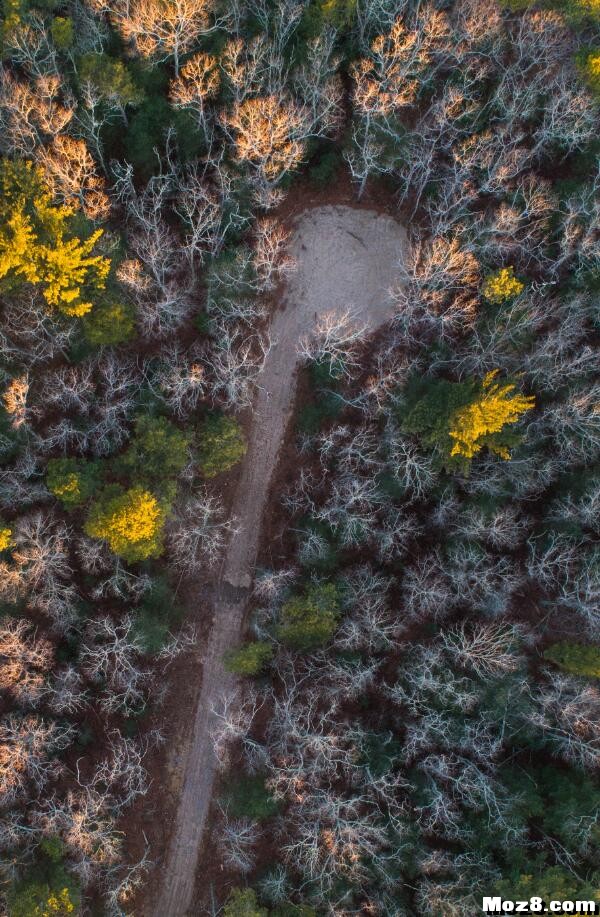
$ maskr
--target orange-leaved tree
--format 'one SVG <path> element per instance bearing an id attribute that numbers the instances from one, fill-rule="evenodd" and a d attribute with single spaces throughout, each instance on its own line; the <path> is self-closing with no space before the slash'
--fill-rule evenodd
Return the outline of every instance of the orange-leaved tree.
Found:
<path id="1" fill-rule="evenodd" d="M 233 136 L 238 159 L 253 169 L 261 182 L 271 187 L 277 184 L 285 174 L 299 164 L 304 152 L 304 141 L 308 132 L 307 115 L 297 103 L 281 101 L 274 94 L 247 99 L 234 105 L 233 111 L 223 116 L 223 122 Z"/>

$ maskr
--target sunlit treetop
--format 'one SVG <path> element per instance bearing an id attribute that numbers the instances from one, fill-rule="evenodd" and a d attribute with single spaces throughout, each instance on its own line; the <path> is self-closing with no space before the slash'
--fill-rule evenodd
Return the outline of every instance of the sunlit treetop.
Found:
<path id="1" fill-rule="evenodd" d="M 516 386 L 512 383 L 502 385 L 494 381 L 498 370 L 486 374 L 479 394 L 474 401 L 455 412 L 451 417 L 449 434 L 454 443 L 450 454 L 472 459 L 485 445 L 506 460 L 510 458 L 510 452 L 507 446 L 493 439 L 490 435 L 498 433 L 508 425 L 516 423 L 522 416 L 534 406 L 536 398 L 515 392 Z"/>
<path id="2" fill-rule="evenodd" d="M 13 162 L 4 159 L 0 163 L 0 280 L 5 289 L 15 289 L 25 283 L 39 285 L 47 304 L 70 316 L 81 316 L 92 310 L 92 302 L 87 298 L 89 294 L 104 288 L 110 265 L 110 260 L 91 253 L 103 230 L 98 230 L 85 240 L 78 238 L 72 231 L 72 219 L 74 212 L 70 207 L 53 204 L 52 198 L 45 185 L 41 171 L 28 162 Z"/>
<path id="3" fill-rule="evenodd" d="M 11 547 L 12 543 L 12 529 L 0 523 L 0 551 L 4 551 Z"/>
<path id="4" fill-rule="evenodd" d="M 114 487 L 92 506 L 85 527 L 86 533 L 92 537 L 105 540 L 113 552 L 131 563 L 158 556 L 162 550 L 162 535 L 166 514 L 165 509 L 152 493 L 140 487 L 134 487 L 126 491 L 119 487 Z"/>
<path id="5" fill-rule="evenodd" d="M 520 294 L 524 288 L 524 284 L 515 276 L 513 267 L 506 267 L 489 276 L 485 281 L 483 285 L 482 292 L 485 299 L 494 304 L 501 304 L 514 298 Z"/>
<path id="6" fill-rule="evenodd" d="M 590 91 L 596 98 L 600 99 L 600 49 L 595 49 L 583 53 L 577 56 L 578 62 L 578 68 L 584 80 Z"/>
<path id="7" fill-rule="evenodd" d="M 273 95 L 247 99 L 235 106 L 232 114 L 226 118 L 226 122 L 234 132 L 236 151 L 239 159 L 249 163 L 262 172 L 269 182 L 277 182 L 285 172 L 296 167 L 302 158 L 304 147 L 298 136 L 302 126 L 302 115 L 299 108 L 292 103 L 282 103 Z"/>
<path id="8" fill-rule="evenodd" d="M 497 369 L 481 379 L 454 382 L 443 379 L 417 381 L 407 398 L 409 403 L 403 421 L 403 429 L 407 432 L 419 434 L 423 443 L 434 448 L 444 466 L 468 471 L 471 460 L 486 447 L 491 451 L 506 460 L 510 458 L 510 448 L 519 442 L 520 435 L 510 428 L 536 403 L 534 397 L 524 395 L 517 391 L 515 383 L 510 381 L 503 383 L 496 381 Z"/>
<path id="9" fill-rule="evenodd" d="M 75 905 L 71 900 L 68 888 L 63 888 L 60 892 L 52 893 L 48 898 L 44 905 L 38 908 L 39 917 L 58 917 L 58 915 L 65 915 L 74 913 L 75 909 Z"/>
<path id="10" fill-rule="evenodd" d="M 204 52 L 200 52 L 189 58 L 181 69 L 180 76 L 171 82 L 170 91 L 171 102 L 176 106 L 192 106 L 201 107 L 207 99 L 215 96 L 220 86 L 220 74 L 217 58 Z"/>

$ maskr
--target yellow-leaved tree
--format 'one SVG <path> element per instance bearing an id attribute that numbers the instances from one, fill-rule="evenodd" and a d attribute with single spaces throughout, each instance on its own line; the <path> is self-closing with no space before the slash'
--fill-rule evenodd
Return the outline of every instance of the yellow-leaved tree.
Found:
<path id="1" fill-rule="evenodd" d="M 62 915 L 69 915 L 75 913 L 75 905 L 71 899 L 68 887 L 64 888 L 57 892 L 52 892 L 48 897 L 47 901 L 36 909 L 36 917 L 38 914 L 42 917 L 62 917 Z"/>
<path id="2" fill-rule="evenodd" d="M 408 394 L 408 409 L 403 419 L 403 430 L 419 434 L 424 443 L 435 448 L 443 464 L 448 468 L 457 467 L 467 472 L 471 461 L 485 447 L 507 461 L 510 457 L 510 448 L 519 442 L 520 436 L 512 427 L 535 405 L 535 397 L 519 393 L 513 381 L 497 382 L 498 370 L 489 373 L 481 380 L 468 380 L 464 382 L 452 382 L 444 379 L 428 380 L 416 380 Z"/>
<path id="3" fill-rule="evenodd" d="M 106 541 L 113 552 L 131 563 L 158 556 L 162 550 L 162 536 L 166 515 L 166 509 L 151 492 L 138 485 L 127 490 L 116 485 L 107 489 L 97 502 L 93 504 L 84 527 L 87 535 Z"/>
<path id="4" fill-rule="evenodd" d="M 536 398 L 516 392 L 516 384 L 510 383 L 502 385 L 494 381 L 499 371 L 496 370 L 487 374 L 476 397 L 472 402 L 457 410 L 451 415 L 449 434 L 454 443 L 449 454 L 471 459 L 485 446 L 506 460 L 510 458 L 509 445 L 494 438 L 494 434 L 498 434 L 508 425 L 516 423 L 522 415 L 534 406 Z"/>
<path id="5" fill-rule="evenodd" d="M 101 256 L 91 254 L 103 230 L 97 230 L 83 241 L 73 232 L 72 219 L 74 212 L 71 208 L 54 204 L 45 184 L 42 172 L 27 161 L 0 160 L 0 289 L 14 289 L 25 283 L 41 286 L 42 293 L 48 305 L 69 316 L 83 316 L 92 309 L 92 301 L 88 298 L 93 292 L 104 288 L 111 261 Z"/>
<path id="6" fill-rule="evenodd" d="M 482 293 L 485 298 L 493 304 L 498 305 L 505 303 L 519 295 L 523 291 L 525 287 L 524 283 L 515 276 L 513 267 L 509 266 L 501 269 L 495 273 L 487 277 L 483 285 Z"/>
<path id="7" fill-rule="evenodd" d="M 12 543 L 12 529 L 9 527 L 3 524 L 0 519 L 0 552 L 6 550 L 11 547 Z"/>

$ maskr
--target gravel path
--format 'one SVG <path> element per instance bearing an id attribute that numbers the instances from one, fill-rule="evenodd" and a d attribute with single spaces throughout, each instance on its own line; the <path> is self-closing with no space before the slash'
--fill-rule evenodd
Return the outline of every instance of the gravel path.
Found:
<path id="1" fill-rule="evenodd" d="M 296 384 L 297 350 L 298 340 L 311 330 L 319 313 L 350 307 L 372 331 L 390 317 L 392 309 L 388 290 L 399 281 L 406 238 L 403 228 L 389 217 L 344 206 L 326 206 L 309 210 L 299 216 L 289 250 L 298 264 L 288 284 L 284 310 L 278 310 L 271 320 L 272 346 L 263 369 L 255 399 L 248 447 L 232 507 L 238 530 L 229 543 L 216 592 L 214 622 L 204 659 L 203 681 L 185 762 L 181 795 L 166 860 L 162 867 L 162 887 L 153 911 L 154 917 L 181 917 L 196 912 L 192 905 L 199 850 L 211 799 L 215 765 L 210 735 L 211 711 L 217 700 L 234 687 L 234 679 L 222 669 L 222 653 L 238 644 L 259 545 L 260 529 L 270 484 L 290 416 Z"/>

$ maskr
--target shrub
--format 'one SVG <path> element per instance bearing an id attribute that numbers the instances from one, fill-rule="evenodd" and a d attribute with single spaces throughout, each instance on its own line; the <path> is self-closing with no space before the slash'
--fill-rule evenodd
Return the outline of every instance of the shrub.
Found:
<path id="1" fill-rule="evenodd" d="M 281 612 L 281 623 L 277 630 L 279 640 L 296 650 L 307 650 L 321 645 L 328 641 L 336 630 L 340 615 L 340 599 L 337 587 L 330 583 L 309 586 L 303 596 L 295 596 L 283 605 Z"/>
<path id="2" fill-rule="evenodd" d="M 317 37 L 326 28 L 332 26 L 341 30 L 341 34 L 349 32 L 351 25 L 356 14 L 357 0 L 313 0 L 306 7 L 303 14 L 301 29 L 301 33 L 308 39 Z"/>
<path id="3" fill-rule="evenodd" d="M 232 780 L 225 786 L 224 799 L 229 815 L 238 818 L 246 817 L 256 821 L 268 819 L 278 812 L 278 805 L 269 792 L 265 785 L 265 778 L 259 774 L 252 776 L 243 776 Z"/>
<path id="4" fill-rule="evenodd" d="M 297 424 L 299 432 L 313 435 L 319 432 L 325 422 L 332 420 L 339 416 L 344 406 L 342 399 L 332 392 L 326 392 L 319 396 L 318 400 L 312 401 L 304 405 L 299 412 Z"/>
<path id="5" fill-rule="evenodd" d="M 321 12 L 323 18 L 323 22 L 327 25 L 332 25 L 338 28 L 348 28 L 352 22 L 356 14 L 357 4 L 357 0 L 318 0 L 318 6 Z"/>
<path id="6" fill-rule="evenodd" d="M 122 61 L 113 58 L 104 53 L 87 53 L 79 58 L 77 65 L 78 78 L 81 83 L 88 82 L 96 88 L 101 98 L 108 99 L 116 99 L 121 105 L 138 104 L 143 100 L 143 92 L 137 88 L 131 75 Z"/>
<path id="7" fill-rule="evenodd" d="M 317 917 L 317 913 L 315 909 L 308 905 L 298 905 L 289 902 L 279 905 L 270 911 L 270 917 Z"/>
<path id="8" fill-rule="evenodd" d="M 26 4 L 21 0 L 4 0 L 0 6 L 0 50 L 3 50 L 4 42 L 12 37 L 15 31 L 21 26 L 26 8 Z"/>
<path id="9" fill-rule="evenodd" d="M 199 465 L 202 474 L 207 478 L 211 478 L 230 469 L 242 459 L 246 452 L 247 446 L 241 427 L 235 419 L 222 415 L 211 415 L 206 420 L 200 430 Z"/>
<path id="10" fill-rule="evenodd" d="M 166 579 L 161 577 L 153 579 L 152 587 L 143 596 L 137 609 L 133 631 L 136 638 L 140 641 L 143 651 L 148 654 L 158 654 L 169 640 L 171 629 L 179 623 L 183 615 L 182 608 L 177 604 L 175 596 Z"/>
<path id="11" fill-rule="evenodd" d="M 333 181 L 337 172 L 341 167 L 341 161 L 339 153 L 337 149 L 325 149 L 318 157 L 309 170 L 309 178 L 316 184 L 321 187 L 325 187 Z"/>
<path id="12" fill-rule="evenodd" d="M 273 648 L 270 643 L 259 641 L 245 643 L 237 649 L 228 651 L 224 657 L 224 665 L 227 671 L 244 676 L 254 676 L 260 674 L 273 657 Z"/>
<path id="13" fill-rule="evenodd" d="M 491 275 L 486 279 L 483 285 L 482 292 L 483 296 L 491 303 L 497 305 L 502 304 L 518 296 L 524 290 L 524 284 L 515 276 L 513 267 L 506 267 Z"/>
<path id="14" fill-rule="evenodd" d="M 268 910 L 259 906 L 256 893 L 253 889 L 243 889 L 237 888 L 232 890 L 228 900 L 224 908 L 224 917 L 268 917 Z"/>
<path id="15" fill-rule="evenodd" d="M 73 20 L 69 17 L 56 16 L 52 21 L 51 30 L 52 39 L 56 47 L 60 51 L 66 51 L 72 46 L 74 38 L 74 33 Z"/>
<path id="16" fill-rule="evenodd" d="M 163 619 L 162 617 L 146 609 L 140 609 L 136 614 L 133 629 L 133 635 L 140 645 L 143 653 L 150 655 L 154 655 L 160 652 L 168 642 L 170 633 L 168 620 Z"/>
<path id="17" fill-rule="evenodd" d="M 14 884 L 7 894 L 9 917 L 74 917 L 79 913 L 81 898 L 78 884 L 63 866 L 64 845 L 59 838 L 52 837 L 43 839 L 36 853 L 36 862 L 30 869 L 28 875 L 21 881 Z"/>
<path id="18" fill-rule="evenodd" d="M 501 5 L 514 12 L 518 12 L 526 9 L 534 4 L 535 0 L 502 0 Z"/>
<path id="19" fill-rule="evenodd" d="M 55 835 L 52 835 L 47 837 L 43 837 L 39 845 L 39 849 L 48 860 L 53 863 L 62 863 L 65 852 L 65 845 L 61 839 L 61 838 Z"/>
<path id="20" fill-rule="evenodd" d="M 600 678 L 600 647 L 596 646 L 562 642 L 553 645 L 544 652 L 544 658 L 552 662 L 571 674 L 583 676 Z"/>
<path id="21" fill-rule="evenodd" d="M 98 484 L 98 467 L 95 463 L 79 461 L 74 458 L 49 459 L 46 471 L 46 483 L 49 490 L 63 505 L 67 509 L 71 509 L 87 501 L 92 495 Z"/>
<path id="22" fill-rule="evenodd" d="M 427 381 L 416 386 L 417 396 L 402 425 L 405 432 L 421 434 L 423 442 L 437 449 L 443 463 L 448 467 L 457 466 L 467 471 L 471 459 L 485 447 L 506 460 L 510 458 L 510 448 L 519 441 L 518 435 L 506 429 L 520 419 L 535 403 L 534 397 L 515 392 L 516 386 L 511 381 L 502 385 L 494 381 L 498 371 L 492 371 L 482 379 L 456 383 L 445 380 Z"/>
<path id="23" fill-rule="evenodd" d="M 165 418 L 143 415 L 136 418 L 134 437 L 130 445 L 117 464 L 135 479 L 155 483 L 162 483 L 169 479 L 176 478 L 187 463 L 190 436 L 180 430 Z"/>
<path id="24" fill-rule="evenodd" d="M 159 163 L 155 150 L 164 151 L 164 139 L 169 127 L 175 128 L 179 156 L 183 161 L 197 157 L 202 145 L 202 138 L 190 113 L 186 111 L 174 110 L 163 96 L 155 91 L 158 87 L 154 86 L 147 96 L 142 100 L 130 119 L 123 141 L 127 160 L 134 166 L 136 173 L 147 179 L 157 170 Z M 158 68 L 154 68 L 154 75 L 158 76 Z M 132 63 L 129 68 L 135 72 Z"/>
<path id="25" fill-rule="evenodd" d="M 561 0 L 560 5 L 567 18 L 573 25 L 580 26 L 585 24 L 588 19 L 597 24 L 600 20 L 600 0 Z"/>
<path id="26" fill-rule="evenodd" d="M 166 513 L 165 509 L 152 493 L 139 486 L 126 490 L 116 485 L 107 489 L 99 501 L 91 509 L 83 530 L 90 536 L 106 540 L 111 550 L 129 562 L 135 562 L 158 556 L 163 550 L 162 535 Z"/>
<path id="27" fill-rule="evenodd" d="M 555 900 L 597 899 L 600 894 L 595 878 L 590 882 L 579 879 L 570 871 L 560 866 L 554 866 L 543 869 L 533 867 L 525 873 L 513 878 L 498 883 L 496 890 L 503 898 L 511 900 L 528 900 L 533 895 L 541 897 L 544 901 Z"/>
<path id="28" fill-rule="evenodd" d="M 205 311 L 201 311 L 194 316 L 194 324 L 198 332 L 202 335 L 208 335 L 211 330 L 211 323 L 210 318 Z"/>
<path id="29" fill-rule="evenodd" d="M 521 766 L 510 768 L 501 773 L 503 783 L 507 788 L 513 801 L 514 809 L 527 820 L 537 822 L 546 836 L 553 836 L 570 849 L 589 842 L 590 837 L 595 845 L 600 839 L 599 832 L 595 826 L 594 817 L 600 804 L 600 791 L 592 779 L 581 772 L 549 764 L 541 767 L 535 766 L 525 774 Z"/>
<path id="30" fill-rule="evenodd" d="M 135 325 L 134 319 L 135 311 L 130 304 L 120 301 L 105 300 L 97 304 L 91 312 L 84 316 L 83 323 L 84 334 L 89 343 L 96 345 L 116 345 L 130 339 L 134 333 Z"/>

